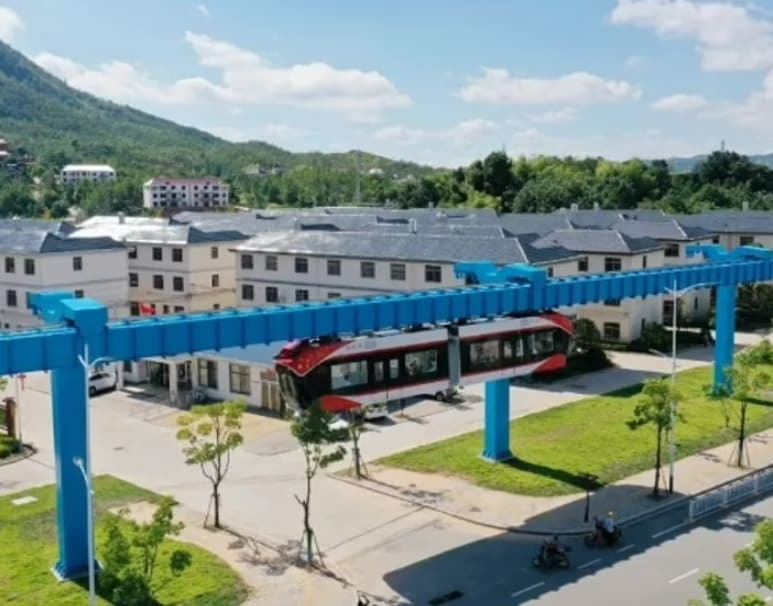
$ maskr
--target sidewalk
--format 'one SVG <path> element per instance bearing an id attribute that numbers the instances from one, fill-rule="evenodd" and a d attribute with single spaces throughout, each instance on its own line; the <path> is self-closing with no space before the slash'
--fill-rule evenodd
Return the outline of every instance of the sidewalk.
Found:
<path id="1" fill-rule="evenodd" d="M 344 474 L 330 475 L 341 481 L 386 496 L 494 529 L 540 534 L 586 532 L 589 526 L 584 521 L 585 493 L 556 497 L 531 497 L 484 489 L 457 477 L 415 472 L 369 464 L 370 477 L 359 481 Z M 667 499 L 655 500 L 650 496 L 654 479 L 654 470 L 645 471 L 602 488 L 591 495 L 591 514 L 604 514 L 611 509 L 622 522 L 659 508 L 679 497 L 687 497 L 773 463 L 773 428 L 749 437 L 747 444 L 752 467 L 741 469 L 728 465 L 735 443 L 730 443 L 678 460 L 675 466 L 675 495 Z M 666 465 L 663 473 L 669 473 Z"/>

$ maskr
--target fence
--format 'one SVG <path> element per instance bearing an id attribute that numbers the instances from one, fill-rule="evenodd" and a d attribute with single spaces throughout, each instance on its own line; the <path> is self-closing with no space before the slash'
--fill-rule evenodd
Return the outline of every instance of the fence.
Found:
<path id="1" fill-rule="evenodd" d="M 689 508 L 689 516 L 691 520 L 728 506 L 734 503 L 769 490 L 773 489 L 773 466 L 769 466 L 695 496 L 690 499 Z"/>

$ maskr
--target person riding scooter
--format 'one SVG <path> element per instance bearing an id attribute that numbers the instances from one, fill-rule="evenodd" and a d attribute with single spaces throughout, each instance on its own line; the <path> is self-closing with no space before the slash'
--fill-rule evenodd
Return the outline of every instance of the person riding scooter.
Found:
<path id="1" fill-rule="evenodd" d="M 542 559 L 547 562 L 552 561 L 565 554 L 565 550 L 559 541 L 558 536 L 554 536 L 550 539 L 545 540 L 542 547 L 541 554 Z"/>
<path id="2" fill-rule="evenodd" d="M 594 520 L 595 530 L 598 538 L 602 538 L 610 545 L 614 543 L 617 537 L 618 530 L 619 530 L 614 518 L 614 512 L 610 511 L 605 519 L 601 519 L 594 515 Z"/>

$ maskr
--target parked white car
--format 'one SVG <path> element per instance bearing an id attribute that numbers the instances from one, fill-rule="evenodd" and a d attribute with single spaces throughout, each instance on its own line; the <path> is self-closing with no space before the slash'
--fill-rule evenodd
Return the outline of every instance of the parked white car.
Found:
<path id="1" fill-rule="evenodd" d="M 117 373 L 100 371 L 92 374 L 89 379 L 89 395 L 92 396 L 97 393 L 115 389 L 117 385 Z"/>

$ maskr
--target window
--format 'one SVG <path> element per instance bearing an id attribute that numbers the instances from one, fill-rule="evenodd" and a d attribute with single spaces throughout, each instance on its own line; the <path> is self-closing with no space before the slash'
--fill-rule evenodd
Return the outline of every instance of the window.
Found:
<path id="1" fill-rule="evenodd" d="M 603 325 L 603 338 L 607 340 L 620 340 L 620 323 L 609 323 L 605 322 Z"/>
<path id="2" fill-rule="evenodd" d="M 172 251 L 172 261 L 175 262 L 182 262 L 183 260 L 183 252 L 182 248 L 173 248 Z"/>
<path id="3" fill-rule="evenodd" d="M 164 304 L 162 307 L 162 313 L 165 314 L 169 314 L 170 308 L 168 304 Z"/>
<path id="4" fill-rule="evenodd" d="M 164 288 L 164 277 L 161 275 L 153 275 L 153 288 L 157 290 L 163 290 Z"/>
<path id="5" fill-rule="evenodd" d="M 84 296 L 84 291 L 79 289 L 78 289 L 74 291 L 74 294 L 75 298 L 83 298 Z"/>
<path id="6" fill-rule="evenodd" d="M 718 236 L 713 236 L 712 239 L 712 243 L 715 244 L 719 244 L 720 242 L 720 237 Z"/>
<path id="7" fill-rule="evenodd" d="M 219 287 L 219 274 L 212 274 L 211 277 L 211 287 L 215 288 Z"/>
<path id="8" fill-rule="evenodd" d="M 132 287 L 138 287 L 139 285 L 138 273 L 129 273 L 129 286 Z"/>
<path id="9" fill-rule="evenodd" d="M 668 243 L 665 247 L 665 257 L 680 257 L 680 247 L 678 243 Z"/>
<path id="10" fill-rule="evenodd" d="M 267 286 L 265 289 L 265 301 L 271 303 L 275 303 L 279 301 L 278 288 L 273 286 Z"/>
<path id="11" fill-rule="evenodd" d="M 176 277 L 173 277 L 173 290 L 178 292 L 182 292 L 184 289 L 184 285 L 183 278 L 178 276 L 174 276 Z"/>
<path id="12" fill-rule="evenodd" d="M 216 246 L 212 246 L 210 250 L 211 258 L 212 259 L 218 259 L 219 257 L 219 248 Z"/>
<path id="13" fill-rule="evenodd" d="M 374 380 L 377 384 L 384 381 L 384 361 L 377 361 L 379 362 L 374 362 L 373 366 L 374 372 Z"/>
<path id="14" fill-rule="evenodd" d="M 305 289 L 296 289 L 295 292 L 295 299 L 297 302 L 308 301 L 309 299 L 309 291 Z"/>
<path id="15" fill-rule="evenodd" d="M 647 268 L 648 264 L 648 260 L 646 255 L 643 255 L 642 260 L 642 268 L 645 269 Z"/>
<path id="16" fill-rule="evenodd" d="M 538 355 L 552 354 L 554 351 L 554 335 L 553 331 L 541 331 L 533 334 L 533 351 Z"/>
<path id="17" fill-rule="evenodd" d="M 587 272 L 588 270 L 588 257 L 584 257 L 580 259 L 579 259 L 577 263 L 577 268 L 578 272 Z"/>
<path id="18" fill-rule="evenodd" d="M 611 298 L 613 299 L 608 299 L 604 301 L 604 305 L 607 306 L 614 306 L 619 307 L 621 304 L 621 300 L 618 298 Z"/>
<path id="19" fill-rule="evenodd" d="M 334 299 L 339 298 L 341 297 L 341 293 L 337 292 L 328 292 L 327 295 L 327 299 Z"/>
<path id="20" fill-rule="evenodd" d="M 82 257 L 78 256 L 72 258 L 73 271 L 81 271 L 82 269 Z"/>
<path id="21" fill-rule="evenodd" d="M 621 259 L 617 257 L 606 257 L 604 261 L 605 268 L 605 272 L 621 271 L 622 266 Z"/>
<path id="22" fill-rule="evenodd" d="M 341 276 L 341 260 L 329 259 L 327 262 L 327 275 L 334 276 Z"/>
<path id="23" fill-rule="evenodd" d="M 128 249 L 128 258 L 131 259 L 137 259 L 137 248 L 134 246 Z"/>
<path id="24" fill-rule="evenodd" d="M 371 261 L 362 261 L 361 264 L 361 277 L 370 279 L 375 278 L 375 263 Z"/>
<path id="25" fill-rule="evenodd" d="M 442 270 L 441 266 L 435 265 L 425 265 L 425 282 L 440 283 L 442 280 Z"/>
<path id="26" fill-rule="evenodd" d="M 135 301 L 131 301 L 129 305 L 130 315 L 133 316 L 139 316 L 140 314 L 139 303 Z"/>
<path id="27" fill-rule="evenodd" d="M 5 272 L 8 273 L 15 273 L 15 259 L 12 257 L 5 257 Z"/>
<path id="28" fill-rule="evenodd" d="M 173 310 L 175 314 L 184 313 L 185 310 L 184 306 L 175 305 Z"/>
<path id="29" fill-rule="evenodd" d="M 219 303 L 214 303 L 216 304 L 213 304 L 213 310 L 218 310 L 222 307 L 221 306 Z"/>
<path id="30" fill-rule="evenodd" d="M 295 273 L 308 273 L 308 259 L 304 257 L 295 257 Z"/>
<path id="31" fill-rule="evenodd" d="M 17 307 L 17 295 L 16 290 L 6 290 L 6 305 L 9 307 Z"/>
<path id="32" fill-rule="evenodd" d="M 163 260 L 163 256 L 162 249 L 161 247 L 153 247 L 152 250 L 152 259 L 155 261 L 161 261 Z"/>
<path id="33" fill-rule="evenodd" d="M 740 245 L 742 246 L 753 245 L 754 243 L 754 237 L 752 236 L 740 236 Z"/>
<path id="34" fill-rule="evenodd" d="M 253 269 L 253 256 L 250 254 L 241 254 L 241 269 Z"/>
<path id="35" fill-rule="evenodd" d="M 551 278 L 554 276 L 554 268 L 552 267 L 548 267 L 547 270 L 547 276 Z"/>
<path id="36" fill-rule="evenodd" d="M 246 365 L 232 363 L 229 364 L 230 390 L 233 393 L 248 395 L 250 394 L 250 368 Z"/>
<path id="37" fill-rule="evenodd" d="M 254 300 L 254 289 L 253 285 L 249 284 L 243 284 L 241 289 L 242 299 L 247 300 Z"/>
<path id="38" fill-rule="evenodd" d="M 361 361 L 347 362 L 339 364 L 335 364 L 330 367 L 331 377 L 331 385 L 333 390 L 338 390 L 353 386 L 364 384 L 368 382 L 367 361 L 363 360 Z"/>
<path id="39" fill-rule="evenodd" d="M 487 368 L 496 367 L 499 363 L 499 339 L 493 339 L 491 340 L 475 342 L 470 344 L 470 362 L 472 366 Z"/>
<path id="40" fill-rule="evenodd" d="M 398 281 L 406 281 L 406 268 L 405 264 L 399 263 L 390 263 L 390 276 L 391 280 Z"/>
<path id="41" fill-rule="evenodd" d="M 664 299 L 662 308 L 663 322 L 670 324 L 673 322 L 673 312 L 674 306 L 673 299 Z"/>
<path id="42" fill-rule="evenodd" d="M 277 256 L 273 255 L 267 255 L 265 258 L 265 271 L 278 271 L 278 260 Z"/>
<path id="43" fill-rule="evenodd" d="M 24 259 L 24 273 L 27 275 L 35 275 L 35 259 Z"/>
<path id="44" fill-rule="evenodd" d="M 389 379 L 394 380 L 398 378 L 400 372 L 399 359 L 395 358 L 389 360 Z"/>
<path id="45" fill-rule="evenodd" d="M 404 357 L 405 365 L 407 372 L 409 376 L 417 376 L 423 374 L 428 374 L 436 372 L 438 368 L 437 350 L 427 350 L 407 353 Z"/>
<path id="46" fill-rule="evenodd" d="M 198 369 L 198 385 L 202 387 L 206 387 L 214 389 L 218 389 L 217 370 L 217 361 L 199 358 L 197 363 Z"/>

